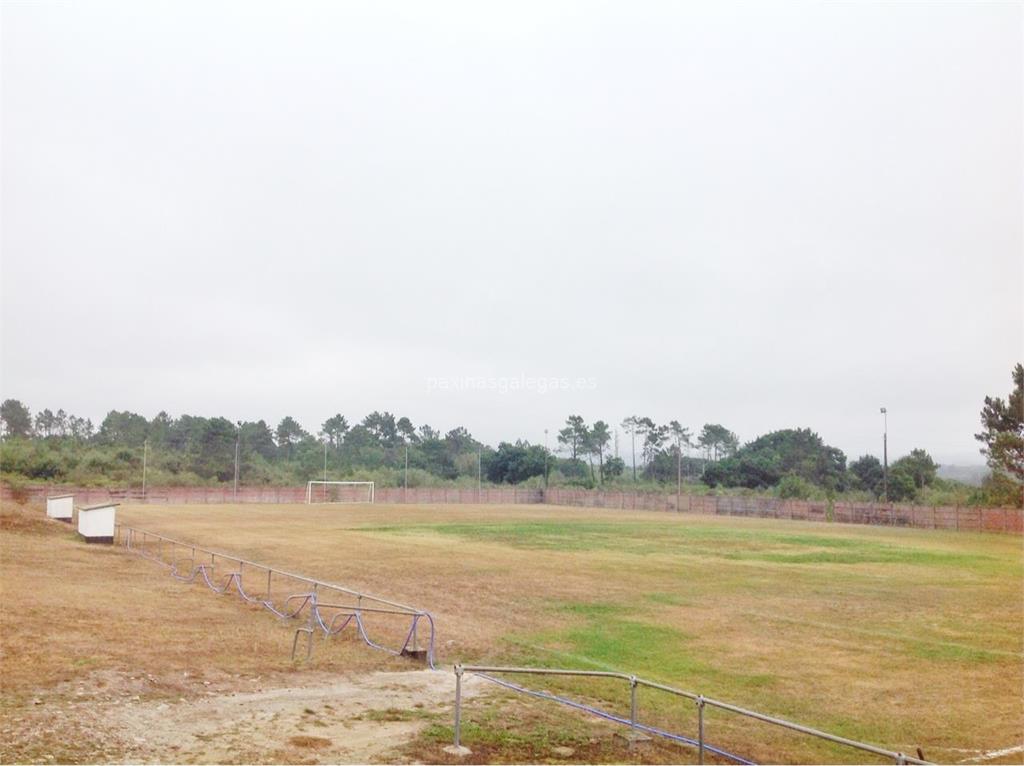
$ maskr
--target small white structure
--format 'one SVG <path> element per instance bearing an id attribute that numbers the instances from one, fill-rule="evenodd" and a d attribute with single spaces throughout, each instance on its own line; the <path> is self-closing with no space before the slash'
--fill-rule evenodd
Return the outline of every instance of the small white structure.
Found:
<path id="1" fill-rule="evenodd" d="M 72 523 L 74 504 L 74 496 L 70 494 L 66 495 L 52 496 L 46 498 L 46 509 L 47 517 L 68 523 Z"/>
<path id="2" fill-rule="evenodd" d="M 78 508 L 78 531 L 87 543 L 101 543 L 112 544 L 115 527 L 115 509 L 118 504 L 109 502 Z"/>

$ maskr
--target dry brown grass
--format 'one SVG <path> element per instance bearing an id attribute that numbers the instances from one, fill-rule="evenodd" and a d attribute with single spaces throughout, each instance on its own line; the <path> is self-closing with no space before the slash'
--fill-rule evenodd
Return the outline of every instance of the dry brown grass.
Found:
<path id="1" fill-rule="evenodd" d="M 102 762 L 122 758 L 134 741 L 122 732 L 95 731 L 89 724 L 91 703 L 106 704 L 178 700 L 274 686 L 311 683 L 325 671 L 334 673 L 409 666 L 347 641 L 335 642 L 318 654 L 317 669 L 293 666 L 289 660 L 292 633 L 264 611 L 196 586 L 182 586 L 152 562 L 112 547 L 83 544 L 70 526 L 44 520 L 42 509 L 5 506 L 0 518 L 0 762 Z"/>
<path id="2" fill-rule="evenodd" d="M 440 661 L 522 661 L 573 667 L 611 666 L 857 738 L 910 752 L 921 743 L 927 756 L 948 761 L 1019 743 L 1024 737 L 1022 646 L 1024 619 L 1020 538 L 893 529 L 534 506 L 127 506 L 120 510 L 124 522 L 429 609 L 438 621 Z M 24 705 L 41 689 L 59 689 L 98 668 L 159 679 L 149 694 L 189 673 L 226 687 L 257 674 L 281 682 L 307 677 L 287 663 L 292 633 L 261 611 L 195 586 L 182 586 L 146 560 L 80 545 L 69 531 L 4 530 L 3 545 L 5 711 Z M 819 747 L 812 741 L 715 712 L 709 718 L 709 740 L 762 761 L 859 760 L 858 754 Z M 467 718 L 491 760 L 559 760 L 517 737 L 524 731 L 555 731 L 567 712 L 547 703 L 530 703 L 521 721 L 468 705 Z M 343 641 L 316 653 L 317 671 L 379 667 L 385 656 Z M 692 710 L 645 693 L 641 704 L 645 719 L 692 733 Z M 622 690 L 556 683 L 550 687 L 593 698 L 622 711 Z M 578 760 L 634 759 L 599 739 L 596 749 L 577 737 Z M 446 724 L 442 720 L 408 754 L 436 760 Z M 66 606 L 52 641 L 37 639 L 52 611 L 43 601 Z M 63 578 L 38 576 L 58 566 Z"/>

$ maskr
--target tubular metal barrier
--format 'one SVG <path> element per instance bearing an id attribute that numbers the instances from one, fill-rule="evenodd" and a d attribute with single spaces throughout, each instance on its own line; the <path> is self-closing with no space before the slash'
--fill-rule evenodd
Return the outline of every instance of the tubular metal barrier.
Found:
<path id="1" fill-rule="evenodd" d="M 193 582 L 200 578 L 212 591 L 222 594 L 234 589 L 245 602 L 262 606 L 283 619 L 297 618 L 305 609 L 307 613 L 307 626 L 296 630 L 291 654 L 294 660 L 300 633 L 307 633 L 307 659 L 311 658 L 313 633 L 320 630 L 326 638 L 341 633 L 350 622 L 354 624 L 361 640 L 369 646 L 395 655 L 423 658 L 429 667 L 434 668 L 435 627 L 432 615 L 423 610 L 356 590 L 301 575 L 171 538 L 157 533 L 117 524 L 115 528 L 115 542 L 129 550 L 169 568 L 172 576 L 181 581 Z M 403 642 L 397 650 L 370 638 L 363 616 L 369 614 L 405 616 L 411 620 Z M 300 583 L 308 591 L 289 595 L 277 606 L 273 600 L 273 583 L 275 576 Z M 266 572 L 265 595 L 252 595 L 244 589 L 242 579 L 245 572 L 252 572 L 259 577 Z M 422 619 L 426 623 L 428 638 L 425 649 L 418 646 L 419 624 Z M 226 562 L 229 571 L 218 578 L 217 571 L 218 562 Z M 340 601 L 347 600 L 355 603 L 335 603 L 324 601 L 324 597 L 332 594 Z M 346 618 L 339 627 L 335 626 L 340 616 Z"/>
<path id="2" fill-rule="evenodd" d="M 620 672 L 468 665 L 455 665 L 456 683 L 454 733 L 454 745 L 461 746 L 461 687 L 463 674 L 469 672 L 513 690 L 562 703 L 630 727 L 632 733 L 644 732 L 696 747 L 698 751 L 698 763 L 703 765 L 706 751 L 738 763 L 749 764 L 753 762 L 706 743 L 705 708 L 712 707 L 837 744 L 857 749 L 891 760 L 896 764 L 930 764 L 928 761 L 866 743 L 853 740 L 779 718 L 774 717 L 687 691 Z M 535 691 L 492 677 L 493 673 L 560 676 L 575 676 L 620 679 L 630 685 L 630 715 L 628 719 L 546 692 Z M 640 723 L 638 717 L 636 689 L 642 686 L 691 700 L 695 703 L 698 717 L 698 732 L 695 740 L 652 726 Z"/>

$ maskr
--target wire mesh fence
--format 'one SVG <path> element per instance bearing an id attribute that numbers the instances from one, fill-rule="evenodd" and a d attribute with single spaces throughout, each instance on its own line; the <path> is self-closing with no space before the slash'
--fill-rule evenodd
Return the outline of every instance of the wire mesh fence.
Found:
<path id="1" fill-rule="evenodd" d="M 500 488 L 393 488 L 376 488 L 373 502 L 383 504 L 537 504 L 809 521 L 872 525 L 973 532 L 1024 533 L 1024 510 L 1016 508 L 994 508 L 870 503 L 785 500 L 758 496 L 723 496 L 634 491 L 613 491 L 566 488 L 535 489 L 514 487 Z M 210 504 L 235 503 L 297 504 L 306 502 L 307 487 L 158 487 L 148 489 L 84 488 L 61 485 L 34 485 L 19 489 L 19 499 L 43 502 L 48 494 L 73 494 L 78 504 L 106 502 L 161 504 Z M 15 499 L 11 488 L 1 485 L 0 496 L 4 501 Z"/>

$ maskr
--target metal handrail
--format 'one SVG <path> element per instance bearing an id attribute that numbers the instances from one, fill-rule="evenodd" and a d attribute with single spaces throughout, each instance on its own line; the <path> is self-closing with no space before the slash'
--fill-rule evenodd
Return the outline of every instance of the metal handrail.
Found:
<path id="1" fill-rule="evenodd" d="M 930 764 L 931 762 L 870 744 L 861 742 L 783 719 L 771 716 L 670 686 L 624 673 L 605 671 L 472 665 L 455 665 L 456 687 L 454 745 L 460 746 L 461 724 L 461 680 L 464 672 L 481 673 L 498 673 L 611 678 L 627 681 L 631 688 L 631 706 L 630 723 L 634 730 L 638 727 L 636 696 L 637 685 L 662 691 L 689 699 L 696 703 L 698 712 L 698 741 L 699 763 L 703 764 L 705 747 L 704 730 L 704 708 L 710 706 L 838 744 L 854 748 L 893 760 L 897 764 Z"/>
<path id="2" fill-rule="evenodd" d="M 309 626 L 297 630 L 291 653 L 294 660 L 298 633 L 312 631 L 317 625 L 325 631 L 325 638 L 335 633 L 333 627 L 339 616 L 346 615 L 355 619 L 361 638 L 368 646 L 402 656 L 424 657 L 430 669 L 435 669 L 434 660 L 435 628 L 433 618 L 427 611 L 321 580 L 300 575 L 246 559 L 171 538 L 161 534 L 115 523 L 115 537 L 118 543 L 170 569 L 175 576 L 179 561 L 189 561 L 191 574 L 190 583 L 200 572 L 209 588 L 223 594 L 234 582 L 241 597 L 250 603 L 259 603 L 280 617 L 296 617 L 309 604 Z M 394 650 L 373 641 L 367 633 L 361 617 L 367 613 L 412 618 L 411 626 L 400 649 Z M 299 600 L 298 607 L 287 613 L 277 610 L 272 603 L 274 574 L 312 586 L 308 592 L 288 595 L 281 608 L 286 611 L 292 602 Z M 266 575 L 266 599 L 248 595 L 243 589 L 242 580 L 246 566 Z M 218 557 L 232 565 L 222 587 L 217 587 L 210 578 L 218 579 L 215 572 Z M 420 619 L 426 619 L 429 630 L 428 647 L 424 650 L 417 647 L 418 624 Z M 319 601 L 319 596 L 324 591 L 336 593 L 343 597 L 355 597 L 356 603 L 331 603 Z M 335 615 L 329 627 L 322 619 L 321 610 L 334 611 Z M 150 537 L 157 542 L 156 551 L 150 553 Z M 178 547 L 183 548 L 190 555 L 178 558 Z M 208 556 L 209 562 L 196 565 L 197 554 L 201 560 Z M 169 556 L 161 544 L 171 545 Z M 311 642 L 307 647 L 307 659 L 311 653 Z M 363 605 L 365 600 L 371 602 L 374 606 Z"/>
<path id="3" fill-rule="evenodd" d="M 324 581 L 310 578 L 246 559 L 171 538 L 157 533 L 120 524 L 115 524 L 115 533 L 119 538 L 122 530 L 158 539 L 171 544 L 192 550 L 194 554 L 199 553 L 253 567 L 271 573 L 291 578 L 311 585 L 325 588 L 375 602 L 399 610 L 401 614 L 424 615 L 423 611 L 414 607 Z"/>

